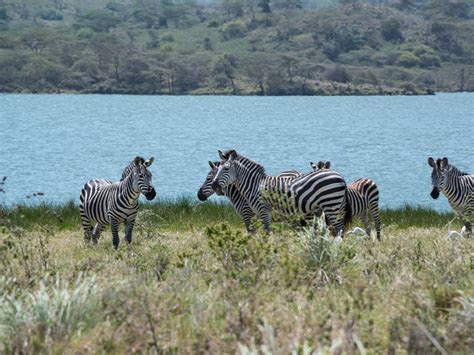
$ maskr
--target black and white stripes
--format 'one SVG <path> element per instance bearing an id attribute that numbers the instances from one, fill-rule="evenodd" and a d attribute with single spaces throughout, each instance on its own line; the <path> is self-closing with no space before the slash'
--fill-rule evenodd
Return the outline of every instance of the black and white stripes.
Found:
<path id="1" fill-rule="evenodd" d="M 255 214 L 243 195 L 239 191 L 235 185 L 230 185 L 219 190 L 219 191 L 230 200 L 236 211 L 242 219 L 248 232 L 253 231 L 251 223 Z M 205 201 L 215 192 L 212 187 L 212 185 L 215 175 L 217 174 L 218 168 L 221 162 L 217 161 L 213 162 L 209 161 L 209 165 L 211 169 L 207 175 L 204 182 L 198 191 L 197 197 L 201 201 Z M 281 173 L 275 178 L 281 180 L 293 179 L 296 177 L 300 176 L 300 173 L 294 170 L 289 170 Z"/>
<path id="2" fill-rule="evenodd" d="M 432 190 L 431 195 L 433 199 L 438 199 L 440 191 L 444 194 L 456 214 L 463 222 L 469 236 L 472 234 L 472 221 L 474 217 L 474 175 L 463 172 L 458 169 L 453 165 L 449 163 L 447 157 L 435 160 L 429 156 L 428 163 L 432 169 L 431 177 L 432 183 Z"/>
<path id="3" fill-rule="evenodd" d="M 381 223 L 379 207 L 379 190 L 377 185 L 374 180 L 366 178 L 361 178 L 354 181 L 347 186 L 348 198 L 348 202 L 351 208 L 352 217 L 360 217 L 364 224 L 367 234 L 370 235 L 371 225 L 370 227 L 369 211 L 374 221 L 378 240 L 381 240 Z M 317 164 L 311 163 L 311 167 L 316 171 L 329 170 L 331 165 L 329 161 L 319 161 Z"/>
<path id="4" fill-rule="evenodd" d="M 152 184 L 152 173 L 147 169 L 153 160 L 146 166 L 144 159 L 140 157 L 136 157 L 131 164 L 132 168 L 128 169 L 129 173 L 119 182 L 113 183 L 112 181 L 101 179 L 92 179 L 85 184 L 81 192 L 80 199 L 80 216 L 86 242 L 91 241 L 97 242 L 101 232 L 109 223 L 111 225 L 113 246 L 117 248 L 119 244 L 118 227 L 120 223 L 125 223 L 125 239 L 129 244 L 132 239 L 132 232 L 135 220 L 138 210 L 138 199 L 141 192 L 148 200 L 152 200 L 156 195 L 155 189 Z M 95 223 L 94 229 L 92 230 L 91 222 Z"/>
<path id="5" fill-rule="evenodd" d="M 275 208 L 288 213 L 299 214 L 303 216 L 313 216 L 321 209 L 325 214 L 335 234 L 343 232 L 345 224 L 350 213 L 350 206 L 346 204 L 346 184 L 341 175 L 333 171 L 311 172 L 292 179 L 279 179 L 273 176 L 266 175 L 264 168 L 255 162 L 238 154 L 234 149 L 225 153 L 218 151 L 222 160 L 212 185 L 213 189 L 219 193 L 223 188 L 234 185 L 244 197 L 254 212 L 263 222 L 265 230 L 270 231 L 270 209 Z"/>

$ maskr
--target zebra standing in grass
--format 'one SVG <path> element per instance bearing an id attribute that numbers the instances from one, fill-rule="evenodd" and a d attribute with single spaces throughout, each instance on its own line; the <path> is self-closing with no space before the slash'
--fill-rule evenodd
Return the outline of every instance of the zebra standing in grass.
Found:
<path id="1" fill-rule="evenodd" d="M 112 233 L 112 241 L 114 248 L 118 248 L 119 242 L 118 227 L 120 223 L 125 223 L 125 240 L 130 244 L 132 240 L 132 232 L 135 220 L 138 210 L 138 199 L 141 192 L 148 200 L 152 200 L 156 195 L 155 189 L 152 185 L 152 175 L 147 166 L 152 164 L 145 165 L 143 158 L 137 156 L 133 161 L 133 167 L 128 174 L 122 181 L 114 183 L 111 181 L 103 179 L 94 179 L 87 182 L 82 189 L 80 197 L 80 209 L 81 221 L 84 232 L 84 237 L 86 242 L 92 241 L 96 244 L 100 235 L 106 225 L 110 224 Z M 91 221 L 97 223 L 92 231 Z"/>
<path id="2" fill-rule="evenodd" d="M 379 190 L 374 180 L 366 178 L 362 178 L 354 181 L 347 186 L 348 198 L 347 203 L 350 204 L 352 217 L 360 216 L 364 224 L 367 233 L 370 237 L 371 227 L 368 214 L 371 214 L 375 224 L 377 240 L 381 240 L 381 223 L 379 207 Z M 315 172 L 316 171 L 329 170 L 331 165 L 330 161 L 320 161 L 316 164 L 311 161 L 311 166 Z"/>
<path id="3" fill-rule="evenodd" d="M 255 214 L 243 195 L 239 191 L 233 184 L 222 189 L 222 193 L 230 200 L 236 211 L 243 220 L 247 231 L 252 233 L 251 220 Z M 213 162 L 209 161 L 209 165 L 211 169 L 207 175 L 203 184 L 198 191 L 197 197 L 201 201 L 205 201 L 215 192 L 212 188 L 212 184 L 220 163 L 219 161 Z M 290 170 L 282 172 L 277 176 L 281 179 L 292 179 L 301 175 L 300 173 L 294 170 Z"/>
<path id="4" fill-rule="evenodd" d="M 448 158 L 438 159 L 436 161 L 430 156 L 428 162 L 429 166 L 433 169 L 431 174 L 432 184 L 431 198 L 438 199 L 440 191 L 446 196 L 450 205 L 453 209 L 455 213 L 463 222 L 468 235 L 472 235 L 472 220 L 474 216 L 474 176 L 459 170 L 453 165 L 449 164 Z"/>
<path id="5" fill-rule="evenodd" d="M 350 215 L 350 211 L 346 211 L 346 184 L 342 176 L 335 172 L 331 171 L 311 172 L 292 179 L 279 179 L 273 176 L 267 176 L 263 167 L 255 162 L 238 154 L 234 149 L 224 153 L 218 151 L 222 161 L 214 178 L 212 188 L 218 193 L 222 193 L 223 188 L 233 185 L 242 194 L 253 211 L 263 222 L 265 231 L 270 231 L 270 208 L 282 209 L 289 214 L 299 214 L 305 217 L 312 216 L 321 208 L 327 217 L 330 225 L 334 227 L 334 233 L 343 232 L 344 226 L 347 221 L 346 217 Z"/>

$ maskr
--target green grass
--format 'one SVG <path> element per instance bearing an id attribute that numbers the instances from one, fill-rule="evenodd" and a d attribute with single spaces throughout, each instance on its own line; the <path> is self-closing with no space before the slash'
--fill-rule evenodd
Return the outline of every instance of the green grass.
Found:
<path id="1" fill-rule="evenodd" d="M 142 204 L 141 211 L 146 214 L 146 221 L 155 227 L 169 230 L 182 231 L 191 230 L 195 228 L 202 228 L 211 224 L 224 222 L 236 227 L 243 227 L 243 224 L 231 205 L 227 203 L 209 201 L 204 203 L 188 197 L 183 197 L 178 199 L 161 199 L 156 202 Z M 47 226 L 62 230 L 80 228 L 79 207 L 72 201 L 64 204 L 55 204 L 19 205 L 12 207 L 0 206 L 0 216 L 3 216 L 13 224 L 20 227 L 30 229 L 36 226 Z M 454 215 L 450 212 L 440 212 L 418 206 L 407 205 L 399 208 L 381 209 L 382 223 L 387 226 L 392 225 L 399 229 L 406 229 L 412 227 L 448 227 L 448 223 L 453 221 Z M 461 228 L 461 224 L 459 220 L 455 220 L 452 226 Z"/>
<path id="2" fill-rule="evenodd" d="M 201 203 L 183 198 L 142 205 L 131 246 L 122 241 L 118 250 L 113 250 L 109 231 L 105 231 L 97 246 L 84 243 L 75 204 L 28 206 L 0 209 L 0 254 L 0 353 L 131 353 L 269 353 L 280 354 L 309 352 L 332 353 L 435 353 L 441 351 L 468 355 L 473 346 L 474 292 L 474 238 L 446 238 L 451 214 L 407 206 L 396 210 L 383 210 L 382 217 L 384 227 L 381 242 L 353 236 L 338 242 L 327 236 L 324 230 L 318 236 L 307 230 L 276 224 L 271 235 L 257 233 L 249 236 L 230 205 L 211 202 Z M 449 228 L 459 229 L 459 221 Z"/>

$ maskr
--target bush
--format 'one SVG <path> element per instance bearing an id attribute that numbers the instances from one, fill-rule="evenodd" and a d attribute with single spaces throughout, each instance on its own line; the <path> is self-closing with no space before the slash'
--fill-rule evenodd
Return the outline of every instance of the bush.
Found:
<path id="1" fill-rule="evenodd" d="M 401 24 L 398 19 L 394 18 L 389 18 L 389 19 L 382 23 L 382 27 L 381 32 L 383 37 L 386 41 L 390 41 L 394 42 L 403 41 L 403 36 L 401 32 Z"/>
<path id="2" fill-rule="evenodd" d="M 63 15 L 57 11 L 53 9 L 43 9 L 45 10 L 41 10 L 39 13 L 40 18 L 44 20 L 55 21 L 59 21 L 63 20 Z"/>
<path id="3" fill-rule="evenodd" d="M 419 57 L 420 61 L 419 65 L 424 68 L 433 67 L 440 67 L 441 63 L 440 57 L 434 54 L 423 54 Z"/>
<path id="4" fill-rule="evenodd" d="M 328 71 L 325 76 L 327 80 L 332 81 L 346 83 L 351 81 L 351 79 L 352 79 L 350 75 L 341 65 L 337 65 L 334 69 Z"/>
<path id="5" fill-rule="evenodd" d="M 401 53 L 398 60 L 398 64 L 401 66 L 406 67 L 412 67 L 416 66 L 420 64 L 420 60 L 417 56 L 410 52 L 405 52 Z"/>
<path id="6" fill-rule="evenodd" d="M 247 27 L 244 21 L 240 20 L 236 20 L 227 23 L 223 25 L 221 32 L 223 36 L 224 40 L 229 40 L 235 38 L 239 38 L 244 37 L 247 32 Z"/>

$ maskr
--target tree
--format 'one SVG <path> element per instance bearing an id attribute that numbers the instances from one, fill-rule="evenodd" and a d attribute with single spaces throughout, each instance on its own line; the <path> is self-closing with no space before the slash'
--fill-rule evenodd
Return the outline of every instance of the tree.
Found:
<path id="1" fill-rule="evenodd" d="M 247 65 L 246 69 L 246 73 L 250 81 L 257 85 L 260 91 L 259 95 L 265 95 L 265 92 L 264 85 L 268 70 L 267 66 L 260 62 L 252 62 Z"/>
<path id="2" fill-rule="evenodd" d="M 399 42 L 403 41 L 403 36 L 401 32 L 401 25 L 400 21 L 396 18 L 392 17 L 383 22 L 381 32 L 383 37 L 386 41 Z"/>
<path id="3" fill-rule="evenodd" d="M 270 2 L 270 0 L 260 0 L 258 4 L 258 5 L 263 13 L 271 13 Z"/>
<path id="4" fill-rule="evenodd" d="M 225 76 L 230 83 L 232 87 L 233 94 L 236 95 L 238 90 L 235 84 L 235 74 L 236 62 L 234 57 L 226 54 L 218 59 L 214 66 L 213 70 L 214 74 L 220 74 Z"/>
<path id="5" fill-rule="evenodd" d="M 80 25 L 91 28 L 96 32 L 109 32 L 110 29 L 116 27 L 121 21 L 117 16 L 109 11 L 103 10 L 96 10 L 94 11 L 90 11 L 79 21 Z"/>

